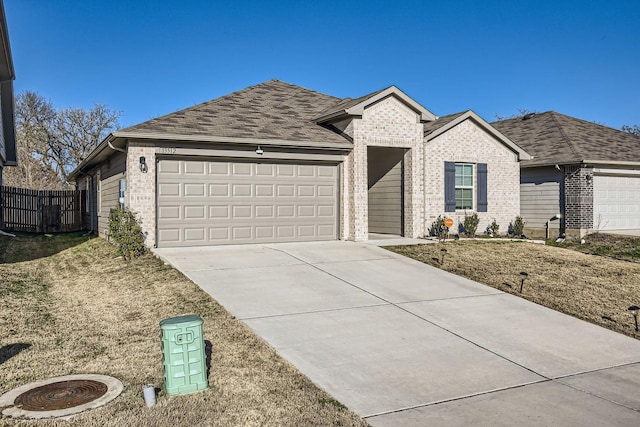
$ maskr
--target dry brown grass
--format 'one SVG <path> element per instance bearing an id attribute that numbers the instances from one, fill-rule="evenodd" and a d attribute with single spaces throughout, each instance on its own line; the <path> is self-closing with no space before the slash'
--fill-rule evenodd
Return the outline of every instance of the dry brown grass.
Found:
<path id="1" fill-rule="evenodd" d="M 391 250 L 453 273 L 474 280 L 556 310 L 639 339 L 640 335 L 634 329 L 633 317 L 626 310 L 631 305 L 640 305 L 640 264 L 580 253 L 567 249 L 522 242 L 469 241 L 427 245 L 386 247 Z M 520 295 L 520 274 L 523 270 L 529 274 Z M 443 266 L 439 263 L 442 247 L 447 249 Z"/>
<path id="2" fill-rule="evenodd" d="M 181 274 L 149 255 L 129 264 L 116 257 L 113 248 L 101 239 L 89 239 L 78 234 L 48 237 L 21 235 L 15 239 L 0 238 L 0 393 L 35 380 L 75 373 L 96 373 L 115 376 L 126 386 L 121 396 L 105 407 L 80 414 L 69 421 L 39 421 L 0 419 L 2 425 L 126 426 L 293 425 L 347 425 L 362 426 L 367 424 L 317 387 L 217 303 Z M 142 397 L 142 386 L 147 383 L 163 384 L 159 320 L 183 314 L 197 314 L 204 318 L 204 338 L 212 343 L 210 377 L 210 390 L 185 396 L 166 397 L 161 391 L 156 407 L 146 409 Z"/>

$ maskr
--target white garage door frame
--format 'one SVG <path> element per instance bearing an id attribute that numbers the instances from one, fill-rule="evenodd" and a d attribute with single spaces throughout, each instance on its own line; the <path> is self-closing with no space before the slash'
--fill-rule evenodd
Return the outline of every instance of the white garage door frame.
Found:
<path id="1" fill-rule="evenodd" d="M 596 173 L 593 177 L 593 229 L 599 231 L 624 230 L 640 230 L 640 176 L 636 174 L 626 174 L 622 173 L 612 174 Z"/>
<path id="2" fill-rule="evenodd" d="M 269 159 L 260 162 L 254 159 L 230 158 L 159 157 L 156 175 L 156 227 L 158 247 L 217 245 L 303 241 L 337 240 L 339 231 L 340 187 L 339 162 L 297 161 Z"/>

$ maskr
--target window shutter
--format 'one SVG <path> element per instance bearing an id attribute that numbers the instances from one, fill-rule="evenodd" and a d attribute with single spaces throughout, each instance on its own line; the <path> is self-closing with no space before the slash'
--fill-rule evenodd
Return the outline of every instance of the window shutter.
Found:
<path id="1" fill-rule="evenodd" d="M 455 162 L 445 162 L 444 178 L 445 192 L 445 203 L 444 212 L 455 212 L 455 207 L 456 203 L 455 196 Z"/>
<path id="2" fill-rule="evenodd" d="M 487 191 L 487 163 L 478 163 L 477 166 L 477 212 L 488 212 Z"/>

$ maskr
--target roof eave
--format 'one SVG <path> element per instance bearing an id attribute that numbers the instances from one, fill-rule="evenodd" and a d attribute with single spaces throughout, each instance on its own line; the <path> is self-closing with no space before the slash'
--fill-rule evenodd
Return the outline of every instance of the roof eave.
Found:
<path id="1" fill-rule="evenodd" d="M 300 141 L 293 141 L 277 139 L 244 138 L 232 137 L 210 136 L 170 134 L 161 134 L 137 132 L 127 132 L 117 131 L 110 134 L 90 153 L 88 157 L 77 166 L 69 175 L 69 180 L 73 181 L 80 175 L 92 168 L 97 162 L 95 160 L 112 144 L 120 148 L 124 148 L 127 140 L 150 140 L 168 142 L 223 143 L 228 143 L 241 145 L 266 146 L 293 147 L 305 149 L 322 149 L 348 152 L 353 148 L 353 144 L 347 141 L 343 143 L 334 142 Z"/>
<path id="2" fill-rule="evenodd" d="M 172 134 L 162 133 L 162 134 L 139 132 L 121 132 L 117 131 L 112 134 L 117 138 L 136 139 L 147 139 L 163 141 L 202 142 L 208 142 L 229 143 L 243 145 L 285 146 L 307 148 L 349 150 L 353 147 L 353 144 L 345 140 L 345 142 L 330 142 L 308 141 L 295 140 L 273 139 L 234 137 L 220 136 L 196 135 Z"/>
<path id="3" fill-rule="evenodd" d="M 4 61 L 3 60 L 0 69 L 0 81 L 15 80 L 15 73 L 9 40 L 7 23 L 3 3 L 0 1 L 0 36 L 1 44 L 0 48 L 2 49 Z"/>
<path id="4" fill-rule="evenodd" d="M 87 171 L 89 166 L 92 166 L 92 161 L 106 149 L 109 148 L 109 144 L 116 142 L 116 138 L 113 133 L 107 136 L 95 149 L 91 151 L 87 158 L 82 161 L 68 176 L 68 181 L 74 181 L 80 175 L 81 175 Z"/>

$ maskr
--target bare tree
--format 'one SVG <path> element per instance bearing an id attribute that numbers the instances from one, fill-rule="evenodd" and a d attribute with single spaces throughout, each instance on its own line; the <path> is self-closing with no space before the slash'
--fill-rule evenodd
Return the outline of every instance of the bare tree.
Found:
<path id="1" fill-rule="evenodd" d="M 637 136 L 640 136 L 640 127 L 637 125 L 630 126 L 628 125 L 623 125 L 621 129 L 622 131 L 633 134 Z"/>
<path id="2" fill-rule="evenodd" d="M 498 114 L 499 113 L 494 114 L 495 118 L 499 121 L 517 118 L 521 118 L 528 115 L 532 115 L 537 113 L 538 112 L 526 109 L 518 109 L 518 113 L 510 116 L 505 116 Z"/>
<path id="3" fill-rule="evenodd" d="M 88 110 L 77 108 L 71 108 L 56 110 L 51 102 L 34 92 L 27 91 L 16 95 L 16 133 L 19 164 L 17 168 L 7 168 L 6 185 L 38 189 L 58 189 L 70 187 L 67 179 L 69 174 L 100 142 L 110 132 L 118 128 L 118 119 L 120 114 L 98 104 Z"/>

